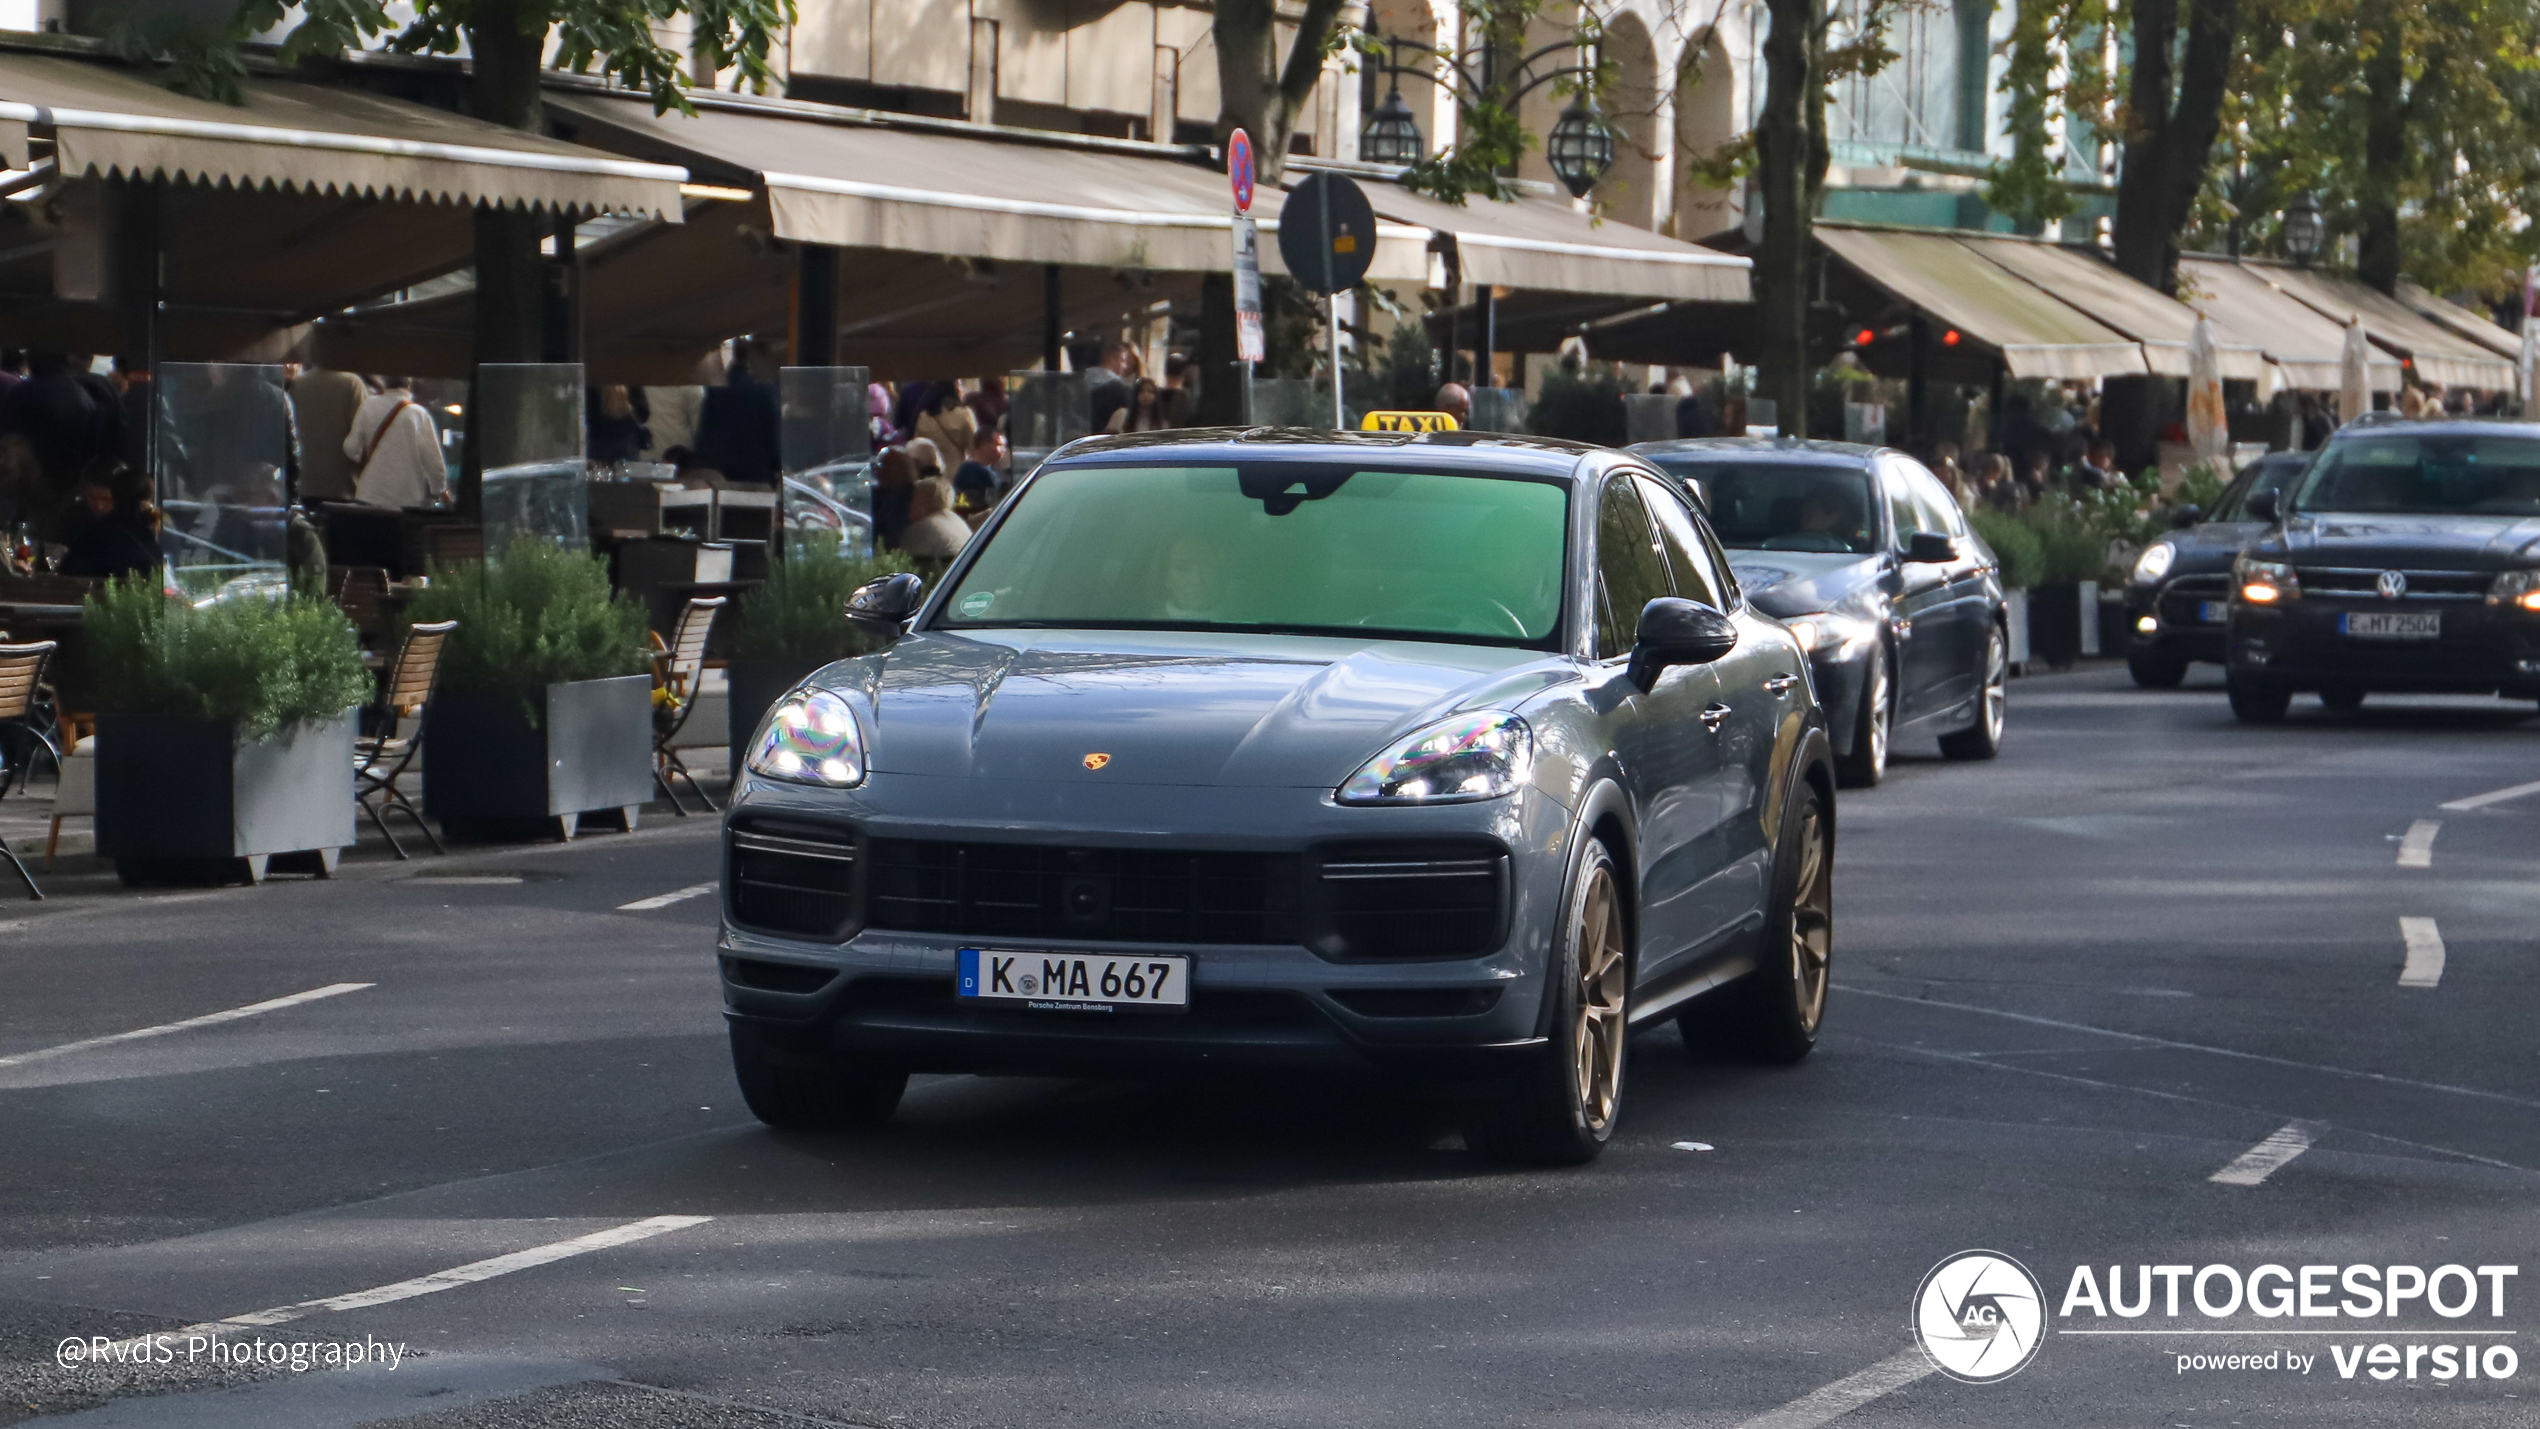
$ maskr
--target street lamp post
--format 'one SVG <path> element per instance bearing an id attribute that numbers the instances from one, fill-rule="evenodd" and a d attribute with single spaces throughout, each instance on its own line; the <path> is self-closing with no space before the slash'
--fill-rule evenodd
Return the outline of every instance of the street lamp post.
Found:
<path id="1" fill-rule="evenodd" d="M 2307 269 L 2320 253 L 2325 235 L 2325 221 L 2316 199 L 2305 192 L 2284 213 L 2281 220 L 2282 239 L 2287 253 L 2299 267 Z"/>
<path id="2" fill-rule="evenodd" d="M 1425 140 L 1415 117 L 1401 95 L 1397 79 L 1384 100 L 1362 128 L 1358 157 L 1369 163 L 1392 166 L 1407 166 L 1419 162 L 1425 155 Z"/>
<path id="3" fill-rule="evenodd" d="M 1387 97 L 1361 128 L 1360 157 L 1370 162 L 1409 165 L 1425 157 L 1425 140 L 1399 92 L 1399 52 L 1407 48 L 1442 63 L 1443 76 L 1425 67 L 1407 70 L 1468 99 L 1482 98 L 1511 109 L 1539 86 L 1568 77 L 1591 83 L 1598 71 L 1591 50 L 1575 41 L 1555 42 L 1517 60 L 1503 81 L 1484 54 L 1485 71 L 1477 74 L 1464 60 L 1425 43 L 1375 34 L 1375 40 L 1389 51 L 1383 66 L 1392 85 Z M 1546 137 L 1546 157 L 1555 174 L 1575 197 L 1584 197 L 1612 166 L 1616 152 L 1612 130 L 1582 87 Z M 1580 52 L 1579 62 L 1536 73 L 1536 64 L 1566 49 Z"/>

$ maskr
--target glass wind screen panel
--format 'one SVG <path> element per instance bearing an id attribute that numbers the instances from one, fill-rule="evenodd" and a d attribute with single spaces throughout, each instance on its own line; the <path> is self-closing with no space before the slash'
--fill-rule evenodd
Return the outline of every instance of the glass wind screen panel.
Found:
<path id="1" fill-rule="evenodd" d="M 487 550 L 496 551 L 521 536 L 575 547 L 588 545 L 584 370 L 580 364 L 484 364 L 477 369 L 475 424 L 483 474 L 482 513 Z"/>
<path id="2" fill-rule="evenodd" d="M 872 555 L 872 452 L 870 369 L 862 366 L 784 367 L 778 374 L 783 518 L 788 550 L 830 550 L 858 559 Z"/>
<path id="3" fill-rule="evenodd" d="M 287 472 L 295 431 L 282 368 L 278 365 L 162 363 L 155 376 L 153 479 L 164 518 L 161 541 L 182 590 L 196 598 L 259 586 L 280 587 L 286 555 Z"/>

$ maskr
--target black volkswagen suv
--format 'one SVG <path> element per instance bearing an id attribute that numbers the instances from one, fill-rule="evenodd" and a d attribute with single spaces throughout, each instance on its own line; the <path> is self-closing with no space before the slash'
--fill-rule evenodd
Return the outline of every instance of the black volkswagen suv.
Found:
<path id="1" fill-rule="evenodd" d="M 2283 493 L 2251 499 L 2250 513 L 2274 524 L 2236 560 L 2229 606 L 2227 679 L 2232 709 L 2243 722 L 2274 722 L 2284 717 L 2293 693 L 2314 690 L 2331 709 L 2352 710 L 2371 692 L 2493 693 L 2520 699 L 2540 697 L 2540 423 L 2376 421 L 2342 429 Z"/>

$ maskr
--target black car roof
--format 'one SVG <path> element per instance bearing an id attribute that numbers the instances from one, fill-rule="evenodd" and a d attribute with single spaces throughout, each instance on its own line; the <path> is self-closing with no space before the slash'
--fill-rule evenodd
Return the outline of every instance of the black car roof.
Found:
<path id="1" fill-rule="evenodd" d="M 1105 457 L 1171 458 L 1199 463 L 1238 463 L 1272 457 L 1309 461 L 1321 457 L 1363 461 L 1374 450 L 1415 455 L 1424 466 L 1558 477 L 1572 476 L 1585 456 L 1613 451 L 1593 444 L 1521 434 L 1480 431 L 1421 433 L 1346 431 L 1275 427 L 1187 429 L 1099 436 L 1070 443 L 1051 455 L 1049 466 Z"/>
<path id="2" fill-rule="evenodd" d="M 1651 461 L 1691 458 L 1702 460 L 1751 462 L 1762 461 L 1806 461 L 1825 465 L 1829 457 L 1864 466 L 1887 448 L 1853 443 L 1781 437 L 1740 437 L 1677 439 L 1636 444 L 1626 449 Z"/>
<path id="3" fill-rule="evenodd" d="M 2540 440 L 2540 421 L 2499 418 L 2446 417 L 2439 419 L 2411 419 L 2387 413 L 2373 413 L 2337 428 L 2329 437 L 2330 444 L 2372 436 L 2391 434 L 2454 436 L 2513 436 Z"/>

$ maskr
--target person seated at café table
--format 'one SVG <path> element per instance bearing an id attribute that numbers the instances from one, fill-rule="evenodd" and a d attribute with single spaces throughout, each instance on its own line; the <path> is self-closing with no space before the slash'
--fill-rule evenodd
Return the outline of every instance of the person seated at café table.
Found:
<path id="1" fill-rule="evenodd" d="M 120 494 L 114 476 L 99 471 L 83 478 L 77 494 L 78 508 L 72 520 L 67 550 L 57 566 L 60 574 L 94 578 L 110 578 L 159 571 L 163 558 L 159 543 L 159 524 L 155 508 L 128 482 Z"/>

